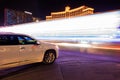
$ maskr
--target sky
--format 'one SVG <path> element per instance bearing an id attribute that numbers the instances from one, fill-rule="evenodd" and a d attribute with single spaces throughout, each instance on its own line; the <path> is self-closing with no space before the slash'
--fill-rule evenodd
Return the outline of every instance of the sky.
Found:
<path id="1" fill-rule="evenodd" d="M 71 8 L 71 9 L 79 7 L 83 5 L 85 5 L 91 7 L 95 9 L 94 12 L 103 12 L 113 10 L 120 9 L 120 0 L 0 0 L 0 8 L 8 8 L 17 10 L 22 11 L 28 11 L 33 13 L 33 16 L 38 17 L 42 19 L 45 19 L 45 15 L 46 16 L 50 15 L 51 12 L 56 12 L 63 11 L 65 10 L 65 6 L 70 6 Z"/>

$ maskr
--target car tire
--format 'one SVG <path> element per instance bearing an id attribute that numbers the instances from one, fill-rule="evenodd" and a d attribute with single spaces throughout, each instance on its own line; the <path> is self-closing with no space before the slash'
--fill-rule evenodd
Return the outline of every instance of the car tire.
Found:
<path id="1" fill-rule="evenodd" d="M 47 51 L 44 56 L 43 63 L 46 64 L 51 64 L 55 61 L 56 57 L 56 55 L 55 51 L 49 50 L 51 51 Z"/>

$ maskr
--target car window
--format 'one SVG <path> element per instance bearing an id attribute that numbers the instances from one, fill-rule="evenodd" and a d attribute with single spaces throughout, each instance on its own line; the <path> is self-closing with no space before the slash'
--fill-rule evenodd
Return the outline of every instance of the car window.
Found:
<path id="1" fill-rule="evenodd" d="M 18 36 L 18 38 L 19 44 L 25 45 L 23 44 L 25 44 L 25 40 L 22 36 Z"/>
<path id="2" fill-rule="evenodd" d="M 0 36 L 0 45 L 6 45 L 8 42 L 8 38 L 5 36 Z"/>
<path id="3" fill-rule="evenodd" d="M 19 43 L 23 45 L 24 43 L 24 45 L 27 44 L 36 44 L 36 40 L 31 38 L 32 37 L 24 36 L 18 36 Z"/>
<path id="4" fill-rule="evenodd" d="M 6 37 L 10 38 L 9 39 L 9 44 L 14 45 L 18 45 L 19 43 L 17 37 L 15 35 L 11 35 Z"/>
<path id="5" fill-rule="evenodd" d="M 12 35 L 0 35 L 0 45 L 17 45 L 18 44 L 18 40 L 16 36 Z"/>
<path id="6" fill-rule="evenodd" d="M 36 40 L 31 38 L 32 37 L 24 36 L 25 40 L 26 40 L 26 44 L 36 44 Z"/>

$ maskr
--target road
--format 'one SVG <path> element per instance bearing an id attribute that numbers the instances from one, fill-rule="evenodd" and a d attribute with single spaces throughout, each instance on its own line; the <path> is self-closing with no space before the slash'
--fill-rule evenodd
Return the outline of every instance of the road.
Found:
<path id="1" fill-rule="evenodd" d="M 107 56 L 106 55 L 90 54 L 85 52 L 87 51 L 83 52 L 83 51 L 81 52 L 79 48 L 75 48 L 71 47 L 68 49 L 64 49 L 66 48 L 60 49 L 60 54 L 58 59 L 53 64 L 49 65 L 45 65 L 41 63 L 39 63 L 23 66 L 19 68 L 22 68 L 18 70 L 3 76 L 2 75 L 0 80 L 120 80 L 120 59 L 119 57 Z"/>

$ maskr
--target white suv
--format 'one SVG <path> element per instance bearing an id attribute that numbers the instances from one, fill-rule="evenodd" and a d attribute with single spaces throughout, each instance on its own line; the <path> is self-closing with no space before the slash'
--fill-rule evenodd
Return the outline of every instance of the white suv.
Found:
<path id="1" fill-rule="evenodd" d="M 58 59 L 58 46 L 45 42 L 41 41 L 39 41 L 27 35 L 21 34 L 12 33 L 6 32 L 0 32 L 0 69 L 12 67 L 21 65 L 33 63 L 38 62 L 42 62 L 46 64 L 50 64 L 54 62 L 57 57 Z"/>

